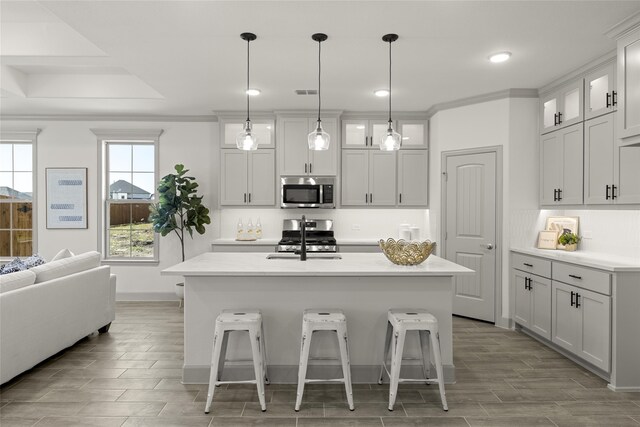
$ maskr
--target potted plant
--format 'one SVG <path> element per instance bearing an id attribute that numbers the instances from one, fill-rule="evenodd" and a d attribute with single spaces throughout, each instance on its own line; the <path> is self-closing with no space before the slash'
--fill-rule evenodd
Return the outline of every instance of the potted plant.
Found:
<path id="1" fill-rule="evenodd" d="M 150 219 L 154 231 L 162 236 L 175 232 L 180 241 L 182 261 L 185 261 L 185 230 L 193 239 L 193 230 L 200 234 L 205 234 L 205 224 L 210 224 L 209 209 L 202 204 L 202 196 L 197 196 L 197 189 L 199 185 L 192 176 L 185 176 L 189 169 L 185 169 L 183 164 L 175 164 L 176 173 L 168 174 L 161 179 L 157 187 L 157 203 L 150 205 Z M 184 284 L 179 282 L 176 286 L 176 294 L 182 299 L 184 295 Z"/>
<path id="2" fill-rule="evenodd" d="M 577 249 L 577 245 L 581 238 L 577 235 L 573 233 L 566 233 L 561 235 L 558 239 L 558 243 L 564 246 L 564 250 L 569 251 L 574 251 Z"/>

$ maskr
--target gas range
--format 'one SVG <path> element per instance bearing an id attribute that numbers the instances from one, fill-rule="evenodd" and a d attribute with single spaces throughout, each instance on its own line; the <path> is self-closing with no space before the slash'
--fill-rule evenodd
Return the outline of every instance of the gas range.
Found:
<path id="1" fill-rule="evenodd" d="M 336 240 L 333 233 L 333 220 L 328 220 L 310 219 L 306 222 L 316 223 L 315 227 L 311 227 L 307 226 L 306 238 L 307 248 L 307 252 L 337 252 L 337 247 Z M 295 252 L 301 250 L 301 228 L 299 219 L 288 219 L 283 221 L 283 227 L 282 238 L 279 242 L 277 248 L 277 252 Z"/>

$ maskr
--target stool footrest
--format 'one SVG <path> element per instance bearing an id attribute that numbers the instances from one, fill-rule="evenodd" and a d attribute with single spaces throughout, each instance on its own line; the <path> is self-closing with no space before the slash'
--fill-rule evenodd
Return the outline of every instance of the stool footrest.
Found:
<path id="1" fill-rule="evenodd" d="M 238 380 L 236 381 L 216 381 L 215 383 L 216 385 L 231 384 L 257 384 L 256 380 Z"/>
<path id="2" fill-rule="evenodd" d="M 337 382 L 344 383 L 346 379 L 342 378 L 340 379 L 305 379 L 304 382 L 307 383 L 312 383 L 331 382 Z"/>

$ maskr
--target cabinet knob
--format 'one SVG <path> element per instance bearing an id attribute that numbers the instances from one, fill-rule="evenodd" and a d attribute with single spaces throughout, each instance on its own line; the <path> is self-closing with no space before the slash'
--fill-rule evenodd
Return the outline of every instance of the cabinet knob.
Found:
<path id="1" fill-rule="evenodd" d="M 485 244 L 484 247 L 489 250 L 492 250 L 494 247 L 495 246 L 491 243 L 487 243 L 489 244 Z"/>

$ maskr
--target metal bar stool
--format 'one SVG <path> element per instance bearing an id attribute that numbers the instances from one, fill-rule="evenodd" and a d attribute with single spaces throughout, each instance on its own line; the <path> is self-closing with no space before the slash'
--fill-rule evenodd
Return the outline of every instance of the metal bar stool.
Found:
<path id="1" fill-rule="evenodd" d="M 397 396 L 398 384 L 402 382 L 411 382 L 438 383 L 443 409 L 448 411 L 444 386 L 444 379 L 439 341 L 438 324 L 436 317 L 424 310 L 420 309 L 405 310 L 401 309 L 390 309 L 388 313 L 388 320 L 382 364 L 378 383 L 382 384 L 384 371 L 390 378 L 389 403 L 388 409 L 392 412 Z M 418 331 L 421 345 L 423 372 L 426 379 L 404 379 L 399 377 L 402 360 L 406 331 Z M 429 345 L 429 339 L 432 347 L 437 375 L 436 379 L 430 378 Z M 387 370 L 386 359 L 391 349 L 391 371 Z"/>
<path id="2" fill-rule="evenodd" d="M 344 382 L 349 409 L 354 410 L 349 357 L 346 318 L 344 314 L 341 310 L 322 310 L 310 309 L 304 311 L 303 317 L 302 338 L 299 367 L 298 378 L 297 395 L 295 407 L 296 412 L 300 410 L 305 384 L 315 382 Z M 308 364 L 311 339 L 313 332 L 322 330 L 335 331 L 337 335 L 340 352 L 342 366 L 343 378 L 335 379 L 306 379 Z"/>
<path id="3" fill-rule="evenodd" d="M 257 310 L 238 310 L 225 310 L 216 318 L 209 385 L 206 404 L 205 413 L 209 414 L 216 386 L 223 384 L 230 384 L 243 383 L 256 384 L 262 411 L 266 411 L 265 392 L 264 383 L 269 384 L 267 373 L 267 360 L 261 311 Z M 255 380 L 233 381 L 221 381 L 222 374 L 224 367 L 229 333 L 235 331 L 248 331 L 251 345 L 255 375 Z"/>

